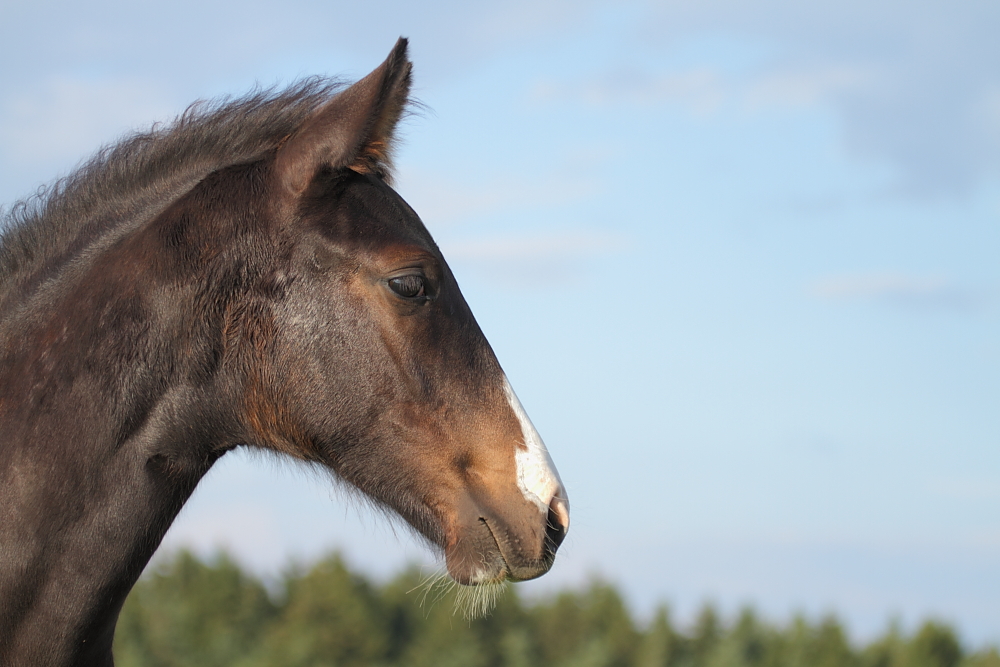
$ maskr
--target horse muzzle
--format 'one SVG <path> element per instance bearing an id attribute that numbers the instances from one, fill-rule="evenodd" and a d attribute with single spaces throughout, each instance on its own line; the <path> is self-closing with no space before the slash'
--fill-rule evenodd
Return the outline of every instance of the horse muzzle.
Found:
<path id="1" fill-rule="evenodd" d="M 513 502 L 492 503 L 468 493 L 460 504 L 457 521 L 452 524 L 453 530 L 449 530 L 445 550 L 448 572 L 460 584 L 475 585 L 493 582 L 531 580 L 544 574 L 552 567 L 556 552 L 567 534 L 569 525 L 569 507 L 564 488 L 560 486 L 550 499 L 545 511 L 540 511 L 536 504 L 519 499 Z"/>

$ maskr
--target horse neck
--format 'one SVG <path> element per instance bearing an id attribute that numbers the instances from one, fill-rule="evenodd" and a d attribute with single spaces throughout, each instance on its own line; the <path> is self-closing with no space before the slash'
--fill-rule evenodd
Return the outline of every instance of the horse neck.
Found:
<path id="1" fill-rule="evenodd" d="M 44 314 L 26 314 L 0 320 L 0 507 L 0 665 L 41 664 L 101 664 L 109 659 L 115 619 L 127 594 L 195 485 L 219 456 L 231 447 L 232 420 L 224 402 L 227 380 L 204 368 L 208 346 L 203 325 L 185 328 L 185 289 L 174 290 L 168 304 L 149 304 L 165 297 L 140 269 L 117 273 L 107 268 L 121 264 L 122 257 L 94 262 L 83 281 L 62 287 Z"/>

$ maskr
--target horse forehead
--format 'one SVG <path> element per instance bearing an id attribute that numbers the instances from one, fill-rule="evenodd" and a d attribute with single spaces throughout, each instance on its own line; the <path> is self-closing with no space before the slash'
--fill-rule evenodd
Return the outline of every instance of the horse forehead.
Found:
<path id="1" fill-rule="evenodd" d="M 421 241 L 430 241 L 431 237 L 415 210 L 390 186 L 372 176 L 366 176 L 372 182 L 363 191 L 372 207 L 373 218 L 380 228 L 387 222 L 386 229 L 390 232 L 396 232 L 401 235 L 418 237 Z"/>
<path id="2" fill-rule="evenodd" d="M 435 247 L 430 234 L 413 208 L 390 186 L 374 176 L 363 174 L 351 174 L 337 196 L 330 197 L 318 207 L 321 223 L 327 233 L 341 238 L 359 240 L 367 245 L 372 243 L 389 246 L 401 244 L 420 247 L 431 252 Z"/>

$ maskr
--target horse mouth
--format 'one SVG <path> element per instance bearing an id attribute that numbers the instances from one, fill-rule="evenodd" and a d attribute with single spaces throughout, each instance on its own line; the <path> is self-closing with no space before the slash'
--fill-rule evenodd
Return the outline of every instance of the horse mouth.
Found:
<path id="1" fill-rule="evenodd" d="M 463 558 L 457 553 L 457 567 L 448 566 L 453 578 L 460 584 L 471 586 L 485 585 L 502 583 L 506 581 L 518 582 L 536 578 L 547 572 L 552 567 L 555 551 L 547 542 L 543 547 L 543 553 L 540 558 L 520 559 L 525 562 L 519 562 L 517 550 L 513 549 L 510 554 L 506 548 L 502 525 L 497 526 L 487 517 L 479 516 L 478 522 L 485 530 L 478 535 L 479 551 L 475 557 L 480 566 L 466 569 L 460 567 L 468 562 L 468 558 Z"/>
<path id="2" fill-rule="evenodd" d="M 498 572 L 487 577 L 482 580 L 473 582 L 476 585 L 486 583 L 501 583 L 511 578 L 511 569 L 504 554 L 500 543 L 487 518 L 480 516 L 479 521 L 487 530 L 496 548 L 496 552 L 500 560 L 501 566 Z"/>
<path id="3" fill-rule="evenodd" d="M 452 579 L 461 585 L 474 586 L 503 583 L 508 580 L 516 580 L 508 557 L 504 552 L 502 527 L 491 525 L 490 518 L 478 516 L 469 522 L 459 534 L 453 534 L 449 541 L 449 546 L 445 548 L 445 555 L 448 572 Z"/>

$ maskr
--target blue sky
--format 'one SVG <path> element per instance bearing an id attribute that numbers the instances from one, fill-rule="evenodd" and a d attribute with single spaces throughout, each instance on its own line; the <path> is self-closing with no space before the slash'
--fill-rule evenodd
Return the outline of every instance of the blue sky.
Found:
<path id="1" fill-rule="evenodd" d="M 685 619 L 706 599 L 730 612 L 750 602 L 776 620 L 836 611 L 859 639 L 881 632 L 893 616 L 909 627 L 928 615 L 956 623 L 968 643 L 1000 642 L 1000 69 L 1000 6 L 985 2 L 700 2 L 324 3 L 184 2 L 164 8 L 127 2 L 78 3 L 2 1 L 0 15 L 0 201 L 8 203 L 35 190 L 122 133 L 174 117 L 191 102 L 318 73 L 358 77 L 382 60 L 398 35 L 410 36 L 417 95 L 429 110 L 405 122 L 397 186 L 433 231 L 519 395 L 553 454 L 572 497 L 574 526 L 551 574 L 522 588 L 530 594 L 600 575 L 620 584 L 639 610 L 665 600 Z M 231 455 L 210 474 L 167 538 L 167 547 L 230 548 L 244 562 L 266 573 L 339 547 L 354 564 L 382 576 L 410 560 L 432 563 L 422 546 L 316 474 L 268 459 Z"/>

